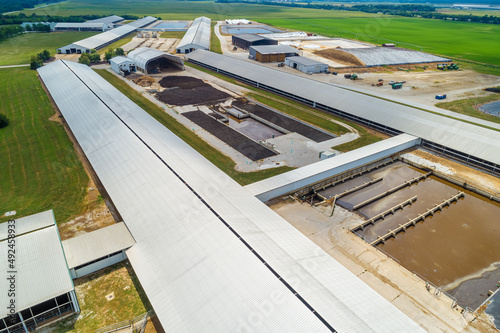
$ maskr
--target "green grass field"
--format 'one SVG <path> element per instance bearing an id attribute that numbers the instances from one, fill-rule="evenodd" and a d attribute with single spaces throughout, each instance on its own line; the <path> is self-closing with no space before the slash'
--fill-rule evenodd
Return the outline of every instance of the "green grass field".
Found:
<path id="1" fill-rule="evenodd" d="M 218 23 L 213 21 L 212 20 L 211 27 L 211 36 L 210 51 L 217 53 L 222 54 L 221 44 L 219 39 L 215 33 L 215 25 Z"/>
<path id="2" fill-rule="evenodd" d="M 17 217 L 29 215 L 50 209 L 54 210 L 56 221 L 60 223 L 65 222 L 86 210 L 83 203 L 89 179 L 62 125 L 48 119 L 54 114 L 54 110 L 34 71 L 24 68 L 13 68 L 0 70 L 0 109 L 10 120 L 10 125 L 0 130 L 0 217 L 7 211 L 17 210 Z M 4 222 L 8 218 L 0 218 L 0 222 Z"/>
<path id="3" fill-rule="evenodd" d="M 88 37 L 97 34 L 94 32 L 58 32 L 56 33 L 28 33 L 19 35 L 0 42 L 0 66 L 9 65 L 28 64 L 30 61 L 30 57 L 46 49 L 50 51 L 53 56 L 56 52 L 57 48 Z"/>
<path id="4" fill-rule="evenodd" d="M 476 106 L 500 100 L 500 94 L 495 93 L 488 96 L 466 99 L 459 100 L 448 102 L 437 103 L 436 106 L 445 109 L 459 113 L 478 118 L 486 120 L 500 124 L 500 117 L 495 116 L 481 112 L 475 108 Z"/>
<path id="5" fill-rule="evenodd" d="M 161 38 L 171 38 L 182 39 L 186 32 L 187 31 L 164 31 L 166 32 L 162 32 L 160 35 Z"/>

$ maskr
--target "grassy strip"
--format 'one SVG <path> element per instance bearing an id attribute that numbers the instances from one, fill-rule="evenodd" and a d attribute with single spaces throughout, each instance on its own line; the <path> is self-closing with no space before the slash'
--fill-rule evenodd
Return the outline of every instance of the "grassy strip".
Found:
<path id="1" fill-rule="evenodd" d="M 182 39 L 186 32 L 187 31 L 164 31 L 166 32 L 162 32 L 160 35 L 161 38 L 169 38 Z"/>
<path id="2" fill-rule="evenodd" d="M 325 117 L 342 122 L 356 129 L 361 134 L 359 138 L 350 142 L 333 147 L 337 151 L 345 152 L 359 148 L 381 140 L 382 138 L 371 133 L 365 128 L 355 123 L 340 118 L 328 113 L 303 105 L 299 103 L 274 94 L 240 82 L 228 77 L 192 63 L 186 61 L 186 65 L 207 73 L 226 81 L 246 88 L 255 92 L 249 95 L 257 100 L 274 108 L 308 122 L 315 126 L 319 127 L 337 134 L 344 133 L 347 129 L 339 125 L 324 119 Z M 304 112 L 299 109 L 307 109 L 310 113 Z M 275 101 L 277 99 L 283 101 L 282 103 Z M 311 115 L 310 112 L 319 115 L 317 116 Z M 332 127 L 336 125 L 337 127 Z"/>
<path id="3" fill-rule="evenodd" d="M 458 100 L 450 102 L 443 102 L 436 104 L 436 106 L 445 109 L 462 114 L 493 122 L 500 124 L 500 117 L 481 112 L 475 108 L 475 106 L 483 104 L 500 100 L 500 94 L 494 94 L 487 96 L 474 98 Z"/>
<path id="4" fill-rule="evenodd" d="M 86 209 L 84 202 L 89 179 L 62 125 L 48 119 L 54 114 L 54 110 L 34 71 L 24 68 L 1 69 L 0 85 L 0 109 L 10 120 L 10 125 L 0 130 L 0 217 L 7 211 L 17 210 L 16 218 L 33 214 L 50 209 L 54 210 L 55 217 L 58 223 L 66 222 L 80 214 Z M 1 223 L 9 218 L 0 218 Z"/>
<path id="5" fill-rule="evenodd" d="M 247 173 L 239 172 L 235 170 L 235 163 L 227 156 L 220 152 L 168 114 L 161 108 L 144 97 L 116 76 L 104 69 L 97 69 L 96 72 L 109 82 L 139 106 L 197 151 L 228 175 L 242 185 L 245 185 L 294 169 L 286 166 Z"/>
<path id="6" fill-rule="evenodd" d="M 215 26 L 217 23 L 216 21 L 211 23 L 211 34 L 210 51 L 217 53 L 222 54 L 221 44 L 220 41 L 215 32 Z"/>

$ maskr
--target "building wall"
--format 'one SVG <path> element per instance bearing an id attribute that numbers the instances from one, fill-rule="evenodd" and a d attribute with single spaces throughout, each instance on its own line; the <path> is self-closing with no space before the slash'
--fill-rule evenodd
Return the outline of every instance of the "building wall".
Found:
<path id="1" fill-rule="evenodd" d="M 75 53 L 79 54 L 84 53 L 90 53 L 90 50 L 86 48 L 73 44 L 71 44 L 64 47 L 58 49 L 58 53 L 65 54 L 70 54 Z"/>
<path id="2" fill-rule="evenodd" d="M 132 61 L 118 64 L 112 61 L 110 62 L 112 70 L 116 72 L 117 74 L 121 74 L 121 70 L 126 71 L 130 71 L 131 66 L 135 66 L 134 65 Z"/>
<path id="3" fill-rule="evenodd" d="M 295 68 L 305 73 L 319 73 L 324 72 L 328 70 L 328 66 L 327 64 L 309 65 L 307 66 L 296 62 L 287 58 L 286 60 L 285 58 L 285 64 L 290 67 Z"/>
<path id="4" fill-rule="evenodd" d="M 70 271 L 71 277 L 74 279 L 87 275 L 112 265 L 126 259 L 126 256 L 123 250 L 118 253 L 101 259 L 97 261 L 82 267 L 72 268 Z"/>
<path id="5" fill-rule="evenodd" d="M 269 39 L 265 39 L 251 42 L 244 39 L 241 39 L 236 36 L 238 35 L 233 35 L 232 38 L 232 44 L 239 48 L 244 49 L 246 50 L 250 48 L 250 46 L 266 45 L 278 45 L 278 41 L 273 40 Z"/>

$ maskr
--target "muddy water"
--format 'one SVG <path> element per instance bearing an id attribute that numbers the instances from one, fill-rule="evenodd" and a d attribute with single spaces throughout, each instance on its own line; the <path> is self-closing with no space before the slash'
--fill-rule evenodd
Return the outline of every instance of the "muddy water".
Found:
<path id="1" fill-rule="evenodd" d="M 239 119 L 229 116 L 229 126 L 237 130 L 251 138 L 257 141 L 264 140 L 276 137 L 283 135 L 283 133 L 272 128 L 266 125 L 251 118 Z"/>
<path id="2" fill-rule="evenodd" d="M 440 203 L 461 191 L 465 192 L 465 197 L 413 227 L 408 228 L 406 233 L 400 233 L 395 238 L 391 238 L 379 247 L 396 259 L 408 270 L 417 272 L 425 279 L 439 286 L 457 297 L 460 305 L 475 308 L 487 297 L 488 290 L 495 290 L 500 277 L 500 205 L 473 193 L 432 176 L 362 208 L 357 212 L 369 218 L 390 208 L 416 195 L 417 201 L 383 220 L 379 220 L 375 225 L 366 227 L 356 233 L 369 242 L 424 212 L 435 205 Z M 365 175 L 363 179 L 358 179 L 341 184 L 346 190 L 374 178 L 384 177 L 383 181 L 342 198 L 343 204 L 347 206 L 359 203 L 425 172 L 398 162 Z M 333 188 L 328 190 L 333 193 Z"/>

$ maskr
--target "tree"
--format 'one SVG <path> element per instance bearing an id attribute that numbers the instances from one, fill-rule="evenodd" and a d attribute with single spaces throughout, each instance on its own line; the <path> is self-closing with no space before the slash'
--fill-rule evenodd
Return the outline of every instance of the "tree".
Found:
<path id="1" fill-rule="evenodd" d="M 91 53 L 89 56 L 90 62 L 95 63 L 97 63 L 101 61 L 101 56 L 99 54 L 95 53 Z"/>
<path id="2" fill-rule="evenodd" d="M 116 48 L 115 53 L 117 56 L 124 56 L 125 54 L 123 49 L 121 48 Z"/>
<path id="3" fill-rule="evenodd" d="M 92 54 L 96 53 L 98 52 L 94 49 L 91 49 L 90 52 Z"/>
<path id="4" fill-rule="evenodd" d="M 9 125 L 9 120 L 4 114 L 0 114 L 0 128 L 3 128 Z"/>
<path id="5" fill-rule="evenodd" d="M 108 50 L 110 51 L 105 52 L 105 60 L 109 62 L 110 59 L 116 56 L 115 52 L 111 51 L 113 50 Z"/>
<path id="6" fill-rule="evenodd" d="M 30 64 L 30 68 L 33 70 L 35 70 L 40 67 L 43 66 L 43 60 L 39 57 L 34 55 L 32 56 L 31 57 Z"/>
<path id="7" fill-rule="evenodd" d="M 80 57 L 78 61 L 78 62 L 83 64 L 90 65 L 91 62 L 90 59 L 89 55 L 87 53 L 83 53 Z"/>
<path id="8" fill-rule="evenodd" d="M 44 61 L 49 60 L 51 56 L 49 51 L 45 49 L 42 53 Z"/>

